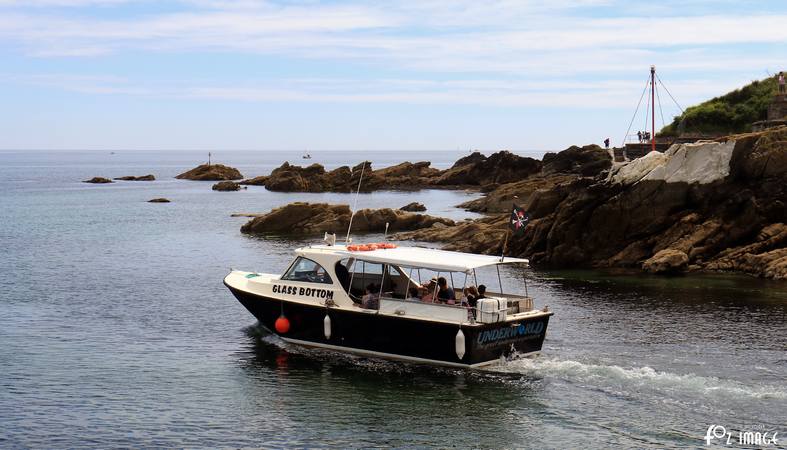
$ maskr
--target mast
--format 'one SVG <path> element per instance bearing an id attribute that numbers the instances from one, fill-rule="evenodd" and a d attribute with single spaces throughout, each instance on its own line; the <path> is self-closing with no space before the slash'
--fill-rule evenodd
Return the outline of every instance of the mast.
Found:
<path id="1" fill-rule="evenodd" d="M 652 111 L 651 116 L 652 122 L 651 145 L 651 152 L 656 150 L 655 125 L 655 65 L 651 65 L 650 71 L 651 73 L 651 103 Z"/>

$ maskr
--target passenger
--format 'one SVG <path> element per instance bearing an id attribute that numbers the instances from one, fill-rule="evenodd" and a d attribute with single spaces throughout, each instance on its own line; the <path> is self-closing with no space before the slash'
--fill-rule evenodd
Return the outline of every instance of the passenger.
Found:
<path id="1" fill-rule="evenodd" d="M 366 288 L 366 294 L 362 298 L 362 302 L 361 307 L 365 309 L 379 309 L 379 289 L 374 283 L 370 283 Z"/>
<path id="2" fill-rule="evenodd" d="M 484 285 L 479 285 L 478 288 L 478 293 L 477 300 L 480 299 L 486 298 L 485 294 L 486 290 L 486 286 Z"/>
<path id="3" fill-rule="evenodd" d="M 413 286 L 408 289 L 408 294 L 406 298 L 406 300 L 416 300 L 420 301 L 421 299 L 420 295 L 419 290 L 417 287 Z"/>
<path id="4" fill-rule="evenodd" d="M 421 298 L 422 301 L 427 302 L 434 302 L 435 298 L 435 294 L 437 283 L 437 278 L 432 278 L 424 287 L 424 292 Z"/>
<path id="5" fill-rule="evenodd" d="M 465 296 L 468 304 L 471 308 L 475 308 L 477 304 L 477 301 L 479 297 L 478 289 L 474 285 L 467 288 Z"/>
<path id="6" fill-rule="evenodd" d="M 439 289 L 437 295 L 438 301 L 444 302 L 448 304 L 455 304 L 456 298 L 455 293 L 453 289 L 449 288 L 447 284 L 447 280 L 443 277 L 438 277 L 437 282 Z"/>

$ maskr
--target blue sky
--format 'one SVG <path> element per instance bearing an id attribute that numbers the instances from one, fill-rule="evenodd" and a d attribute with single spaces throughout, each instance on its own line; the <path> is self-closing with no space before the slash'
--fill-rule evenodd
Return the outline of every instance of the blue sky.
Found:
<path id="1" fill-rule="evenodd" d="M 573 144 L 599 143 L 605 137 L 621 142 L 652 64 L 683 108 L 787 67 L 787 1 L 703 1 L 523 0 L 319 1 L 191 0 L 169 1 L 127 0 L 0 0 L 0 149 L 258 149 L 446 150 L 465 149 L 559 150 Z M 662 92 L 663 113 L 667 122 L 679 111 Z"/>

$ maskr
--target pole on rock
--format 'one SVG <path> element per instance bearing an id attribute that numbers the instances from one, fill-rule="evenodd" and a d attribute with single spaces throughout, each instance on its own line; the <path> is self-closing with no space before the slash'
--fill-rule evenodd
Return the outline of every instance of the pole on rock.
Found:
<path id="1" fill-rule="evenodd" d="M 651 74 L 651 104 L 652 112 L 651 117 L 652 123 L 651 146 L 651 151 L 656 151 L 655 124 L 655 65 L 652 65 L 650 70 Z"/>

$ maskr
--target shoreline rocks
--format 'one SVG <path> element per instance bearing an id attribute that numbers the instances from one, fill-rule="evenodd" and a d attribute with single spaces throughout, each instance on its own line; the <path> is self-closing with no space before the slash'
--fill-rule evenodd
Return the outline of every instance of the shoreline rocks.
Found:
<path id="1" fill-rule="evenodd" d="M 103 177 L 94 177 L 90 179 L 82 181 L 83 183 L 100 184 L 104 184 L 113 183 L 113 181 L 107 178 Z"/>
<path id="2" fill-rule="evenodd" d="M 334 233 L 342 233 L 346 231 L 352 214 L 348 205 L 336 205 L 321 203 L 315 203 L 295 202 L 272 210 L 266 214 L 253 218 L 241 227 L 241 232 L 252 234 L 283 234 L 320 235 L 325 232 Z M 358 233 L 383 232 L 388 222 L 390 232 L 410 230 L 432 227 L 436 225 L 449 226 L 455 225 L 454 220 L 407 212 L 394 210 L 390 208 L 364 209 L 356 212 L 353 218 L 352 231 Z"/>
<path id="3" fill-rule="evenodd" d="M 174 178 L 201 181 L 227 181 L 244 179 L 242 175 L 237 169 L 220 164 L 204 164 L 178 175 Z"/>

